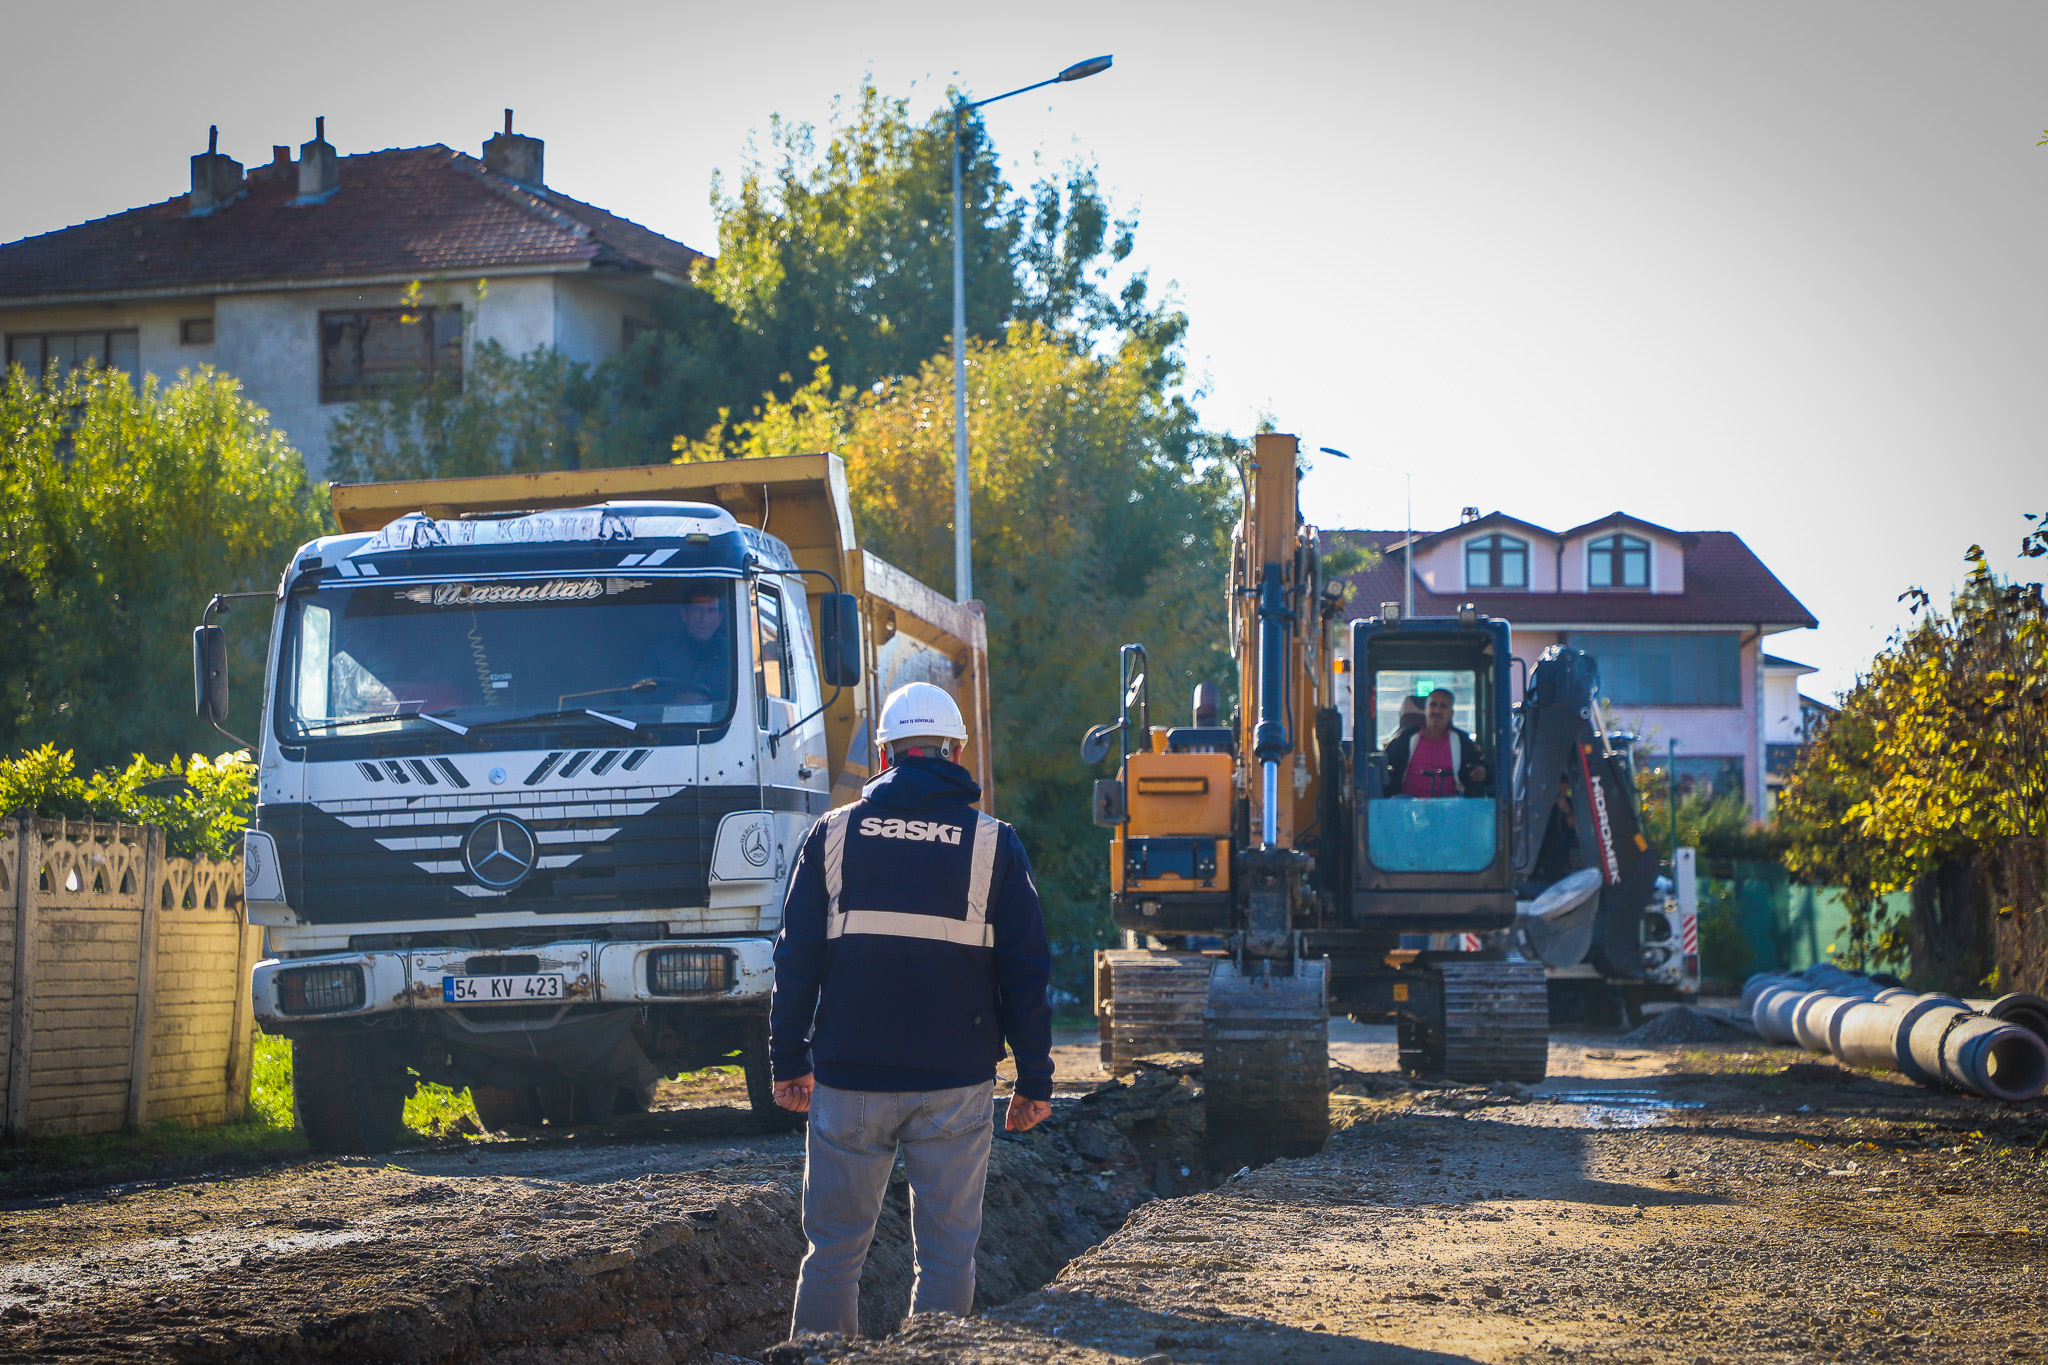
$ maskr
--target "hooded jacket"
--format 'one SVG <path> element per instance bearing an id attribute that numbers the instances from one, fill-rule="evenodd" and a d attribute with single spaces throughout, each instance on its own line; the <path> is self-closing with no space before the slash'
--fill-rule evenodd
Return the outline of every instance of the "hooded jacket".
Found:
<path id="1" fill-rule="evenodd" d="M 867 783 L 860 801 L 826 814 L 808 833 L 791 878 L 776 948 L 770 1034 L 771 1074 L 779 1082 L 814 1073 L 821 1084 L 848 1090 L 925 1091 L 975 1085 L 992 1079 L 1006 1041 L 1017 1062 L 1019 1095 L 1049 1101 L 1052 1079 L 1048 941 L 1026 855 L 1014 828 L 972 808 L 981 791 L 963 767 L 945 760 L 912 756 Z"/>

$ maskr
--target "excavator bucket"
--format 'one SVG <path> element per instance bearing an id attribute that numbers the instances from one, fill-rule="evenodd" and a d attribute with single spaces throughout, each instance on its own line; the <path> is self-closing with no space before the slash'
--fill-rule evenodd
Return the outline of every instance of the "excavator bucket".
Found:
<path id="1" fill-rule="evenodd" d="M 1320 1152 L 1328 1136 L 1328 1010 L 1326 965 L 1320 960 L 1296 960 L 1292 975 L 1281 975 L 1270 961 L 1248 963 L 1248 972 L 1223 959 L 1213 968 L 1203 1019 L 1204 1082 L 1209 1159 L 1214 1168 L 1226 1171 L 1283 1157 L 1302 1157 Z"/>

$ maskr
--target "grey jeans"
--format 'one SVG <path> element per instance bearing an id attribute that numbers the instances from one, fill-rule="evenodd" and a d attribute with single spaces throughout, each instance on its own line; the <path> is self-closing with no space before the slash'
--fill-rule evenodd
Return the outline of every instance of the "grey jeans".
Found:
<path id="1" fill-rule="evenodd" d="M 804 1330 L 857 1333 L 859 1281 L 899 1146 L 910 1188 L 915 1275 L 910 1311 L 969 1314 L 974 1304 L 975 1262 L 993 1125 L 993 1080 L 973 1086 L 930 1092 L 862 1092 L 815 1085 L 809 1112 L 803 1204 L 804 1228 L 809 1245 L 799 1272 L 791 1334 Z"/>

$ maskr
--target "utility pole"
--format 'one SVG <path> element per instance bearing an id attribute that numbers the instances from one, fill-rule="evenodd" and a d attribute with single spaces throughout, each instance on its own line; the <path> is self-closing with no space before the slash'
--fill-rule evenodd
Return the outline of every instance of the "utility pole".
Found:
<path id="1" fill-rule="evenodd" d="M 1111 68 L 1113 57 L 1105 55 L 1069 66 L 1053 77 L 982 101 L 955 102 L 951 124 L 951 169 L 953 261 L 953 348 L 955 485 L 954 527 L 956 568 L 955 601 L 967 602 L 973 598 L 971 555 L 971 510 L 965 364 L 965 301 L 963 176 L 961 138 L 966 112 L 1049 85 L 1083 79 Z"/>

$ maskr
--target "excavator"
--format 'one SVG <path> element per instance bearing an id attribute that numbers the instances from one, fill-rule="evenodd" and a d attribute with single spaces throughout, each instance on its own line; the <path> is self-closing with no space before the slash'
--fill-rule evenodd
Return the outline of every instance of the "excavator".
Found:
<path id="1" fill-rule="evenodd" d="M 1097 954 L 1095 991 L 1106 1055 L 1201 1050 L 1210 1160 L 1220 1168 L 1318 1151 L 1328 1135 L 1328 1021 L 1333 1011 L 1362 1021 L 1395 1022 L 1403 1070 L 1458 1082 L 1541 1081 L 1549 1052 L 1546 963 L 1589 960 L 1627 970 L 1638 958 L 1637 938 L 1656 865 L 1646 857 L 1630 770 L 1599 727 L 1590 658 L 1555 646 L 1529 672 L 1517 707 L 1508 622 L 1465 608 L 1449 618 L 1406 619 L 1395 602 L 1340 629 L 1347 585 L 1325 567 L 1320 533 L 1299 516 L 1297 438 L 1260 434 L 1246 463 L 1241 518 L 1233 533 L 1228 602 L 1239 706 L 1225 722 L 1214 684 L 1198 685 L 1190 727 L 1151 726 L 1147 652 L 1137 643 L 1122 648 L 1120 717 L 1084 738 L 1081 757 L 1092 765 L 1118 753 L 1117 775 L 1094 785 L 1095 823 L 1111 828 L 1111 911 L 1128 947 Z M 1404 702 L 1442 689 L 1452 693 L 1455 724 L 1478 746 L 1487 770 L 1455 794 L 1417 800 L 1390 787 L 1384 747 L 1400 729 Z"/>

